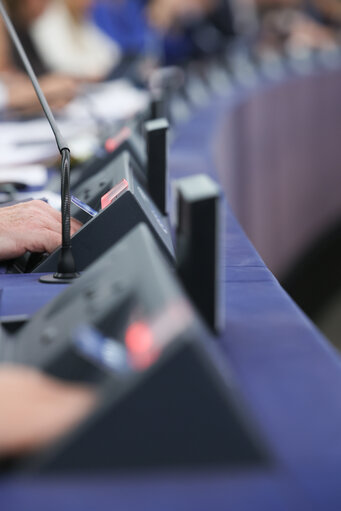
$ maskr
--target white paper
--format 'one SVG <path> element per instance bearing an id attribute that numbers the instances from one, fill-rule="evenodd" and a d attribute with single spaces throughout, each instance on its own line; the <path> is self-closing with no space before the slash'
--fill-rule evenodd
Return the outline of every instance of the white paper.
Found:
<path id="1" fill-rule="evenodd" d="M 70 118 L 76 119 L 79 118 L 91 119 L 97 122 L 101 120 L 112 121 L 112 122 L 129 118 L 146 108 L 148 103 L 148 93 L 137 89 L 123 79 L 110 82 L 87 88 L 85 93 L 74 100 L 64 109 L 64 113 Z"/>
<path id="2" fill-rule="evenodd" d="M 131 117 L 146 107 L 148 102 L 148 93 L 138 90 L 124 80 L 120 80 L 103 84 L 89 85 L 85 87 L 83 93 L 60 112 L 57 118 L 58 127 L 70 146 L 72 155 L 80 159 L 88 157 L 98 145 L 99 128 L 108 125 L 112 126 L 115 122 Z M 50 162 L 59 155 L 51 129 L 45 118 L 24 121 L 0 122 L 0 166 L 5 167 Z"/>
<path id="3" fill-rule="evenodd" d="M 14 144 L 20 146 L 48 143 L 55 144 L 54 136 L 50 127 L 46 119 L 43 117 L 38 119 L 4 122 L 0 122 L 0 146 Z M 60 131 L 66 139 L 68 139 L 81 133 L 87 133 L 90 131 L 95 131 L 95 122 L 90 120 L 87 124 L 85 124 L 77 119 L 67 118 L 61 118 L 57 117 L 57 124 Z"/>
<path id="4" fill-rule="evenodd" d="M 45 144 L 35 144 L 22 146 L 10 145 L 0 145 L 0 167 L 16 166 L 47 161 L 55 158 L 58 154 L 58 150 L 54 143 L 47 143 Z"/>
<path id="5" fill-rule="evenodd" d="M 46 185 L 48 177 L 47 171 L 45 167 L 41 165 L 26 165 L 28 166 L 16 167 L 0 167 L 0 183 L 12 183 L 24 185 L 33 187 L 40 186 L 42 187 Z"/>
<path id="6" fill-rule="evenodd" d="M 19 193 L 15 196 L 15 200 L 36 199 L 45 199 L 51 206 L 57 210 L 61 211 L 61 198 L 60 194 L 45 190 L 46 191 L 42 190 L 42 191 L 33 192 L 29 192 Z"/>

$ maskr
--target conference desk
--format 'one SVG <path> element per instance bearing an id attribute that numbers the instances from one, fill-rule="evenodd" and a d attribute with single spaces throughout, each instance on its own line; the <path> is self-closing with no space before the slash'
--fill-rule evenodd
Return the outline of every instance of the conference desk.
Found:
<path id="1" fill-rule="evenodd" d="M 287 382 L 287 362 L 297 355 L 291 341 L 285 348 L 288 333 L 294 332 L 294 337 L 303 335 L 302 351 L 308 351 L 313 338 L 319 339 L 319 335 L 310 325 L 306 332 L 307 321 L 287 297 L 248 241 L 228 209 L 227 218 L 226 253 L 228 257 L 223 282 L 226 292 L 226 334 L 219 340 L 226 363 L 230 365 L 253 418 L 275 460 L 272 466 L 244 473 L 240 471 L 155 474 L 116 476 L 111 480 L 99 478 L 85 482 L 65 480 L 49 481 L 5 481 L 0 486 L 1 502 L 5 509 L 52 507 L 70 509 L 79 509 L 74 505 L 77 500 L 80 509 L 91 509 L 96 501 L 98 509 L 141 509 L 141 501 L 147 501 L 146 509 L 207 509 L 210 505 L 215 509 L 225 509 L 227 502 L 236 509 L 304 509 L 303 504 L 308 501 L 296 475 L 288 475 L 289 454 L 286 450 L 288 445 L 292 454 L 301 458 L 315 440 L 315 436 L 307 438 L 304 431 L 307 410 L 294 399 L 297 389 L 296 370 L 290 370 L 294 378 Z M 7 316 L 13 313 L 29 314 L 44 300 L 61 291 L 60 287 L 42 285 L 37 282 L 37 276 L 2 275 L 0 279 L 0 285 L 3 289 L 0 312 Z M 319 386 L 312 373 L 307 383 L 312 389 Z M 320 444 L 312 456 L 319 457 L 324 446 Z M 301 418 L 295 418 L 293 411 L 300 408 Z M 279 392 L 283 401 L 273 405 Z M 316 353 L 311 357 L 319 364 L 320 355 Z M 327 416 L 322 428 L 330 428 Z M 301 422 L 301 427 L 297 427 L 296 420 Z M 316 408 L 321 406 L 321 402 L 316 402 Z M 330 437 L 331 432 L 322 432 Z M 40 290 L 46 295 L 41 298 Z M 85 494 L 81 489 L 84 483 Z"/>
<path id="2" fill-rule="evenodd" d="M 206 510 L 304 510 L 339 510 L 341 506 L 341 486 L 339 481 L 341 470 L 341 371 L 340 356 L 285 293 L 246 237 L 230 208 L 226 204 L 226 228 L 221 237 L 225 255 L 225 264 L 222 282 L 226 303 L 225 333 L 217 339 L 225 365 L 231 368 L 236 383 L 254 421 L 272 456 L 271 464 L 252 470 L 200 471 L 124 474 L 107 477 L 63 479 L 3 480 L 0 484 L 1 505 L 3 509 L 67 509 L 87 511 L 91 509 Z M 224 180 L 222 161 L 216 158 L 223 148 L 219 143 L 221 123 L 231 105 L 230 98 L 220 98 L 195 113 L 190 121 L 178 126 L 171 153 L 170 168 L 172 178 L 199 172 L 209 173 L 226 187 L 233 177 Z M 32 313 L 61 289 L 42 285 L 37 282 L 37 276 L 1 275 L 0 282 L 1 294 L 0 315 Z M 233 176 L 237 183 L 243 176 Z"/>

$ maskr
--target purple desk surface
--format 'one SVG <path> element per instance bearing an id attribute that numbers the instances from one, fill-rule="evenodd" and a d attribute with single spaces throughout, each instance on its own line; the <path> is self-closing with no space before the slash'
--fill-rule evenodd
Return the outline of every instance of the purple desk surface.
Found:
<path id="1" fill-rule="evenodd" d="M 227 217 L 226 253 L 227 257 L 223 281 L 226 295 L 226 333 L 218 340 L 223 355 L 233 371 L 236 382 L 255 421 L 274 456 L 275 463 L 267 469 L 252 472 L 201 473 L 115 476 L 111 479 L 67 480 L 4 481 L 0 487 L 0 497 L 4 509 L 55 509 L 88 510 L 97 502 L 98 509 L 109 509 L 113 506 L 122 510 L 140 509 L 141 501 L 145 502 L 150 510 L 184 509 L 193 510 L 207 509 L 224 510 L 228 506 L 235 510 L 266 510 L 339 509 L 341 501 L 341 489 L 338 475 L 341 469 L 341 408 L 339 394 L 341 383 L 341 369 L 339 357 L 283 291 L 250 244 L 232 215 L 228 210 Z M 41 286 L 47 300 L 61 289 L 42 285 L 32 276 L 23 276 L 22 285 L 18 276 L 1 276 L 0 283 L 6 291 L 22 289 L 18 301 L 22 312 L 33 311 L 33 298 Z M 8 314 L 12 303 L 4 301 L 1 305 Z"/>
<path id="2" fill-rule="evenodd" d="M 3 480 L 0 486 L 1 508 L 7 511 L 23 509 L 28 510 L 62 509 L 77 511 L 103 509 L 167 511 L 234 510 L 288 511 L 317 510 L 339 511 L 341 507 L 341 367 L 339 355 L 301 312 L 282 289 L 244 234 L 228 206 L 226 212 L 226 229 L 221 241 L 225 246 L 226 263 L 222 279 L 226 302 L 226 327 L 224 335 L 218 340 L 223 357 L 232 369 L 236 382 L 256 424 L 273 454 L 275 462 L 265 470 L 210 473 L 196 472 L 183 474 L 179 473 L 117 475 L 110 478 L 70 479 Z M 218 176 L 215 160 L 216 140 L 212 135 L 221 111 L 221 100 L 196 114 L 192 120 L 178 128 L 170 159 L 171 174 L 173 178 L 198 172 L 210 173 L 214 178 Z M 0 277 L 1 298 L 0 313 L 31 313 L 61 290 L 37 283 L 36 276 L 4 276 Z"/>
<path id="3" fill-rule="evenodd" d="M 59 294 L 67 286 L 63 285 L 50 285 L 39 283 L 40 274 L 14 274 L 12 275 L 0 274 L 0 317 L 3 321 L 5 317 L 10 319 L 13 316 L 31 316 L 50 300 Z"/>

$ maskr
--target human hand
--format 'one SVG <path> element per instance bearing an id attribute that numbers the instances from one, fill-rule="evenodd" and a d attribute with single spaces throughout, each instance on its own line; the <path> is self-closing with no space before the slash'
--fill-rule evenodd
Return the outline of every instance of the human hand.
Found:
<path id="1" fill-rule="evenodd" d="M 69 101 L 75 97 L 78 91 L 79 87 L 79 81 L 76 79 L 69 76 L 57 73 L 52 73 L 41 77 L 39 81 L 42 89 L 52 109 L 57 110 L 64 107 Z"/>
<path id="2" fill-rule="evenodd" d="M 53 252 L 61 243 L 61 213 L 57 211 L 43 201 L 39 200 L 33 200 L 8 207 L 0 208 L 0 259 L 4 260 L 18 257 L 22 255 L 27 251 L 36 252 Z M 82 225 L 76 220 L 71 218 L 71 234 L 74 234 Z"/>
<path id="3" fill-rule="evenodd" d="M 147 12 L 150 22 L 160 30 L 168 30 L 178 21 L 192 14 L 200 13 L 201 14 L 209 11 L 213 9 L 218 2 L 215 0 L 151 0 L 148 5 Z"/>
<path id="4" fill-rule="evenodd" d="M 82 385 L 68 384 L 51 378 L 36 370 L 22 366 L 2 365 L 0 369 L 0 458 L 6 456 L 21 455 L 48 444 L 78 424 L 95 407 L 95 391 Z"/>
<path id="5" fill-rule="evenodd" d="M 25 115 L 30 115 L 42 112 L 41 106 L 31 83 L 26 76 L 18 73 L 7 73 L 7 75 L 2 75 L 3 79 L 8 91 L 8 108 Z M 50 106 L 54 110 L 58 110 L 64 107 L 70 100 L 74 98 L 78 91 L 79 82 L 73 78 L 58 74 L 49 74 L 40 78 L 39 82 L 43 92 Z"/>
<path id="6" fill-rule="evenodd" d="M 297 48 L 318 49 L 329 49 L 336 48 L 336 41 L 334 35 L 331 30 L 316 22 L 308 17 L 301 14 L 293 21 L 287 45 L 290 48 L 294 50 Z"/>

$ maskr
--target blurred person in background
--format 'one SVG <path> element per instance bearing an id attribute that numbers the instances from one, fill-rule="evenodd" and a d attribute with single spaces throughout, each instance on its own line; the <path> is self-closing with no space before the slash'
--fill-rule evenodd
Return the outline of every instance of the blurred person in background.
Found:
<path id="1" fill-rule="evenodd" d="M 42 60 L 29 33 L 29 28 L 36 18 L 40 16 L 49 4 L 49 0 L 11 0 L 4 3 L 21 40 L 32 66 L 40 79 L 40 84 L 53 109 L 58 109 L 63 107 L 75 96 L 78 90 L 78 83 L 73 78 L 63 75 L 52 73 Z M 20 114 L 31 115 L 41 111 L 41 108 L 18 55 L 10 40 L 4 23 L 0 19 L 0 80 L 2 93 L 1 110 L 14 110 Z"/>
<path id="2" fill-rule="evenodd" d="M 125 53 L 140 55 L 154 54 L 162 65 L 176 64 L 192 57 L 195 51 L 191 31 L 206 16 L 212 14 L 219 4 L 221 0 L 99 0 L 94 3 L 92 11 L 93 18 L 97 25 L 120 45 Z"/>
<path id="3" fill-rule="evenodd" d="M 46 73 L 50 70 L 44 64 L 40 58 L 38 53 L 29 33 L 29 28 L 33 21 L 39 17 L 44 11 L 48 5 L 49 0 L 5 0 L 4 4 L 33 67 L 37 75 L 41 75 Z M 1 20 L 0 29 L 1 27 L 0 38 L 0 70 L 9 70 L 18 69 L 22 70 L 23 66 L 20 59 L 7 34 L 7 30 Z"/>
<path id="4" fill-rule="evenodd" d="M 280 8 L 291 7 L 298 8 L 304 11 L 323 23 L 340 25 L 341 21 L 341 0 L 256 0 L 257 4 L 262 10 L 277 7 L 275 8 L 282 7 Z"/>
<path id="5" fill-rule="evenodd" d="M 7 118 L 13 115 L 25 117 L 40 114 L 42 110 L 32 85 L 27 76 L 23 73 L 15 71 L 0 72 L 0 117 Z M 39 81 L 43 91 L 51 108 L 57 111 L 64 107 L 77 93 L 78 89 L 77 82 L 65 76 L 57 76 L 51 73 L 50 75 L 42 76 Z"/>
<path id="6" fill-rule="evenodd" d="M 88 15 L 92 0 L 51 0 L 45 8 L 33 21 L 30 26 L 30 36 L 44 65 L 55 72 L 64 73 L 70 76 L 90 80 L 104 80 L 120 61 L 120 51 L 118 45 L 94 24 Z"/>
<path id="7" fill-rule="evenodd" d="M 341 21 L 341 0 L 309 0 L 308 8 L 312 15 L 322 23 L 337 29 L 340 29 Z"/>
<path id="8" fill-rule="evenodd" d="M 261 18 L 260 43 L 264 48 L 271 47 L 279 51 L 286 50 L 294 51 L 300 48 L 313 49 L 326 49 L 335 47 L 336 42 L 335 35 L 330 29 L 320 22 L 317 16 L 312 16 L 312 9 L 313 4 L 317 0 L 256 0 L 256 4 Z"/>
<path id="9" fill-rule="evenodd" d="M 194 19 L 198 16 L 201 16 L 210 11 L 219 3 L 215 0 L 149 0 L 147 7 L 147 14 L 150 21 L 153 25 L 163 31 L 166 31 L 177 26 L 175 25 L 180 24 L 182 21 L 188 19 Z"/>

